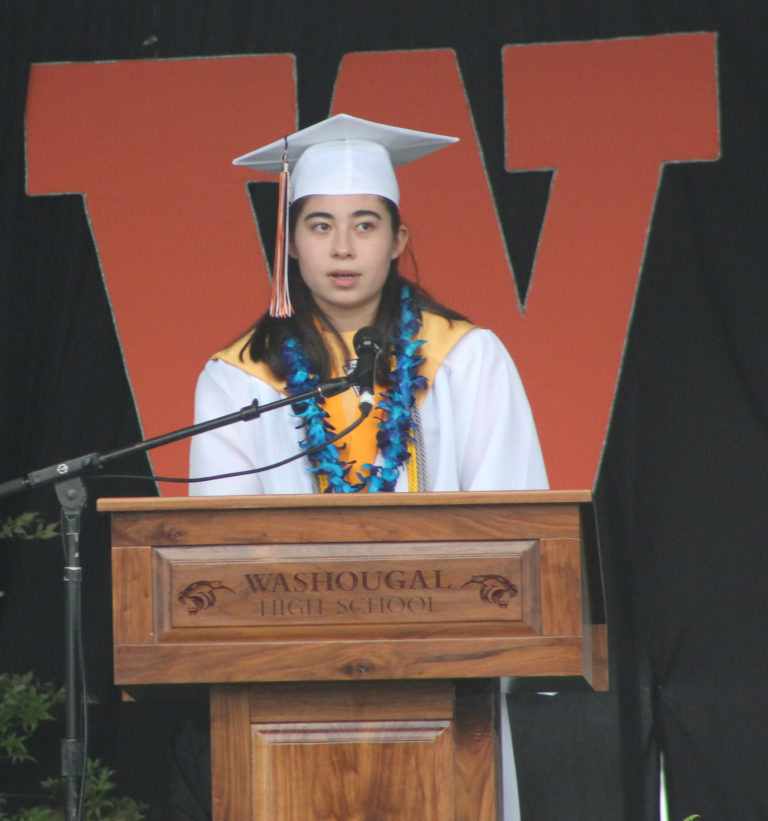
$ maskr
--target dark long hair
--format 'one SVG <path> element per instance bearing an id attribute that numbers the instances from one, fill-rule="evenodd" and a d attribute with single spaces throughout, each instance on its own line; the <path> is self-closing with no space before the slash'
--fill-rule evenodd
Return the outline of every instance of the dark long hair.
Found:
<path id="1" fill-rule="evenodd" d="M 339 332 L 330 319 L 317 304 L 302 277 L 296 259 L 289 258 L 288 279 L 294 313 L 291 317 L 283 319 L 271 317 L 268 312 L 262 315 L 253 327 L 251 334 L 240 353 L 241 361 L 247 356 L 254 361 L 264 361 L 278 378 L 283 379 L 287 376 L 282 366 L 280 354 L 283 341 L 288 333 L 298 339 L 314 373 L 322 380 L 330 378 L 331 364 L 330 356 L 314 318 L 335 335 L 348 358 L 350 353 Z M 464 316 L 438 303 L 420 286 L 403 278 L 394 258 L 383 286 L 381 297 L 374 323 L 381 333 L 384 340 L 390 340 L 400 317 L 400 295 L 402 286 L 408 283 L 416 306 L 452 320 L 464 320 Z M 393 202 L 385 198 L 380 198 L 391 218 L 393 236 L 397 236 L 401 223 L 399 210 Z M 382 385 L 389 385 L 389 367 L 387 357 L 381 356 L 378 361 L 377 380 Z M 289 221 L 291 234 L 306 202 L 305 198 L 296 201 L 290 206 Z"/>

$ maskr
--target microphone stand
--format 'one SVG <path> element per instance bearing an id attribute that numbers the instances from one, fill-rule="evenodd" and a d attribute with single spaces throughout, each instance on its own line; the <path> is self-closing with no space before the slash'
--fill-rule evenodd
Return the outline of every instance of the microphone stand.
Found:
<path id="1" fill-rule="evenodd" d="M 314 398 L 323 398 L 336 395 L 359 383 L 360 375 L 354 371 L 347 376 L 328 380 L 311 390 L 260 406 L 257 400 L 235 412 L 165 434 L 104 454 L 90 453 L 31 472 L 23 477 L 0 483 L 0 498 L 27 489 L 53 484 L 62 510 L 64 552 L 65 616 L 65 736 L 61 743 L 61 768 L 65 794 L 65 821 L 81 821 L 84 800 L 82 787 L 85 767 L 85 730 L 84 711 L 87 707 L 87 695 L 81 692 L 84 668 L 80 639 L 82 623 L 82 571 L 79 548 L 82 510 L 85 506 L 87 495 L 82 476 L 95 472 L 114 460 L 152 449 L 241 421 L 248 421 L 259 417 L 266 412 Z"/>

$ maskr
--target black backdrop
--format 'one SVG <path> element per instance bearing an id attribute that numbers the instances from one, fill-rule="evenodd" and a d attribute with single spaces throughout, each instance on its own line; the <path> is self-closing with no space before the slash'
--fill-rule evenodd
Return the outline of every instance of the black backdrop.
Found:
<path id="1" fill-rule="evenodd" d="M 484 0 L 312 3 L 307 0 L 1 0 L 0 10 L 0 481 L 85 451 L 106 451 L 138 439 L 138 427 L 80 196 L 28 198 L 24 190 L 24 107 L 29 63 L 287 52 L 299 58 L 299 112 L 302 127 L 327 115 L 338 61 L 349 51 L 452 48 L 457 54 L 489 168 L 503 169 L 500 52 L 502 45 L 702 31 L 717 32 L 723 157 L 716 163 L 667 166 L 663 173 L 611 427 L 595 490 L 608 599 L 614 688 L 610 694 L 519 695 L 511 700 L 524 821 L 657 818 L 658 751 L 665 755 L 671 821 L 699 812 L 704 820 L 767 819 L 766 765 L 768 658 L 763 645 L 768 632 L 765 600 L 768 450 L 767 234 L 768 136 L 766 49 L 768 6 L 761 0 L 588 0 Z M 163 778 L 167 729 L 186 715 L 184 706 L 120 704 L 111 682 L 107 535 L 104 523 L 89 508 L 84 525 L 86 645 L 90 689 L 100 701 L 92 710 L 93 752 L 117 767 L 121 787 L 148 800 Z M 61 565 L 58 547 L 45 543 L 4 551 L 0 664 L 5 671 L 34 669 L 40 678 L 61 680 Z M 522 217 L 505 226 L 518 278 L 527 279 L 548 190 L 540 174 L 490 175 L 498 199 Z M 57 515 L 51 490 L 5 500 L 1 515 L 31 507 Z M 127 495 L 149 491 L 117 481 L 100 485 L 93 495 Z M 45 734 L 37 754 L 57 764 L 57 730 Z"/>

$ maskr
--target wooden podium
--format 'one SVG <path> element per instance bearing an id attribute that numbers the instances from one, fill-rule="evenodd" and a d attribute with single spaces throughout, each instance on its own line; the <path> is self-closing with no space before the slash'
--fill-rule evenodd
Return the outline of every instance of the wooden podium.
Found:
<path id="1" fill-rule="evenodd" d="M 217 821 L 454 821 L 499 821 L 498 677 L 530 678 L 539 688 L 558 689 L 575 684 L 607 689 L 606 640 L 599 567 L 589 492 L 530 491 L 505 493 L 459 493 L 113 499 L 99 500 L 99 509 L 111 513 L 115 682 L 129 689 L 143 685 L 209 683 L 211 702 L 213 818 Z"/>

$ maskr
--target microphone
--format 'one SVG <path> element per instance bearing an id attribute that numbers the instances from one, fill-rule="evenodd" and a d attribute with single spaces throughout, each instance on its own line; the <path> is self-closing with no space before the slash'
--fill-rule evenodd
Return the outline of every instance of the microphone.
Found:
<path id="1" fill-rule="evenodd" d="M 349 378 L 352 383 L 359 386 L 359 399 L 358 406 L 363 415 L 369 415 L 374 405 L 374 380 L 376 359 L 382 348 L 382 339 L 381 332 L 376 327 L 368 326 L 358 330 L 353 339 L 353 344 L 357 358 L 357 363 Z"/>

